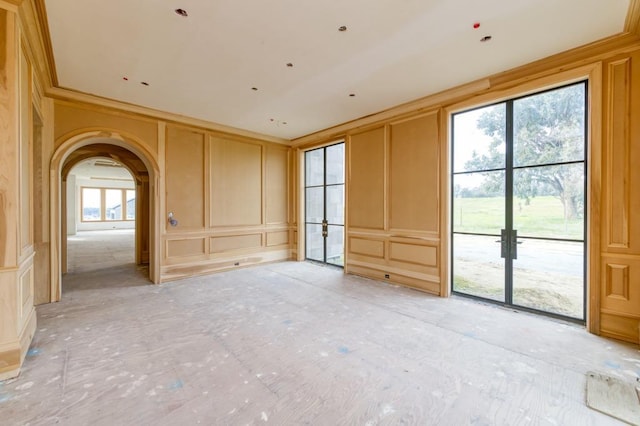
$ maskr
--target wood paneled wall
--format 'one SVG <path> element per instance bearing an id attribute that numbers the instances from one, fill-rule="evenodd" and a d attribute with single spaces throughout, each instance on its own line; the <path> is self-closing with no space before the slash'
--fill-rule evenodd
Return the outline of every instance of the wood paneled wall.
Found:
<path id="1" fill-rule="evenodd" d="M 639 342 L 640 308 L 640 166 L 640 81 L 640 50 L 629 54 L 624 54 L 605 61 L 603 65 L 603 136 L 602 165 L 603 175 L 600 261 L 600 330 L 602 334 L 634 342 Z"/>
<path id="2" fill-rule="evenodd" d="M 162 272 L 163 280 L 290 258 L 289 187 L 290 147 L 256 140 L 241 139 L 168 124 L 166 134 L 166 208 L 179 223 L 174 228 L 167 223 Z"/>
<path id="3" fill-rule="evenodd" d="M 159 197 L 156 208 L 157 217 L 160 222 L 160 281 L 164 281 L 265 262 L 291 258 L 290 233 L 291 229 L 289 205 L 291 150 L 288 146 L 236 135 L 229 135 L 181 124 L 164 122 L 85 104 L 63 101 L 55 101 L 55 125 L 58 147 L 66 140 L 88 130 L 96 130 L 111 134 L 120 132 L 134 137 L 160 166 Z M 175 227 L 169 224 L 168 217 L 170 213 L 177 222 Z"/>
<path id="4" fill-rule="evenodd" d="M 440 222 L 440 139 L 438 110 L 426 114 L 388 123 L 351 135 L 347 138 L 348 156 L 347 183 L 348 189 L 346 251 L 346 271 L 379 279 L 385 279 L 424 290 L 436 294 L 441 294 L 441 260 L 439 243 L 442 237 Z"/>
<path id="5" fill-rule="evenodd" d="M 33 192 L 32 119 L 33 101 L 32 62 L 22 41 L 17 11 L 3 8 L 0 3 L 0 79 L 0 380 L 16 376 L 23 361 L 36 328 L 36 318 L 34 306 L 34 267 Z"/>

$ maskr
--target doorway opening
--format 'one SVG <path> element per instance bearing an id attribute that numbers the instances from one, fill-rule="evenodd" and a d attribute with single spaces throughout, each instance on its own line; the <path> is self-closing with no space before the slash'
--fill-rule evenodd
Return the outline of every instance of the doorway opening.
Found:
<path id="1" fill-rule="evenodd" d="M 306 259 L 344 267 L 344 216 L 345 194 L 345 143 L 341 142 L 336 144 L 311 150 L 305 152 L 305 235 Z"/>
<path id="2" fill-rule="evenodd" d="M 581 322 L 585 320 L 586 245 L 587 119 L 587 82 L 583 81 L 483 107 L 456 113 L 452 117 L 452 236 L 452 292 Z"/>
<path id="3" fill-rule="evenodd" d="M 135 264 L 136 183 L 130 171 L 120 162 L 107 158 L 93 157 L 77 163 L 69 172 L 66 179 L 66 201 L 67 273 L 76 273 L 92 271 Z"/>
<path id="4" fill-rule="evenodd" d="M 156 195 L 158 168 L 153 156 L 137 137 L 109 131 L 93 130 L 76 135 L 60 143 L 51 161 L 50 207 L 51 293 L 50 302 L 61 301 L 63 274 L 69 272 L 68 255 L 69 243 L 67 234 L 70 226 L 78 226 L 69 216 L 75 214 L 78 223 L 82 223 L 83 231 L 97 233 L 109 231 L 94 228 L 108 226 L 112 231 L 115 223 L 127 228 L 119 231 L 135 236 L 132 243 L 130 239 L 125 245 L 133 244 L 134 250 L 129 250 L 125 256 L 134 255 L 128 276 L 121 275 L 116 281 L 127 282 L 135 281 L 136 285 L 160 282 L 159 253 L 159 207 Z M 117 169 L 126 174 L 130 186 L 117 184 L 118 176 L 97 176 L 101 178 L 81 185 L 69 184 L 78 177 L 70 171 L 88 162 L 99 163 L 100 168 Z M 113 276 L 114 268 L 103 268 L 91 276 L 91 281 L 100 281 L 95 279 L 102 271 L 104 276 Z M 74 207 L 69 206 L 70 200 L 77 200 Z M 112 259 L 117 263 L 123 259 Z M 91 243 L 101 245 L 101 241 Z M 65 279 L 65 287 L 69 280 Z"/>

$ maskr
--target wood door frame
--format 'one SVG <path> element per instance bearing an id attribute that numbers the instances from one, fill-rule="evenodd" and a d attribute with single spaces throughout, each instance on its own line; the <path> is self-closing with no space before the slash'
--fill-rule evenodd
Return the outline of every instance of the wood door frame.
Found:
<path id="1" fill-rule="evenodd" d="M 499 102 L 518 96 L 530 94 L 584 80 L 588 81 L 587 88 L 587 118 L 588 122 L 586 159 L 587 163 L 587 193 L 588 205 L 584 207 L 588 212 L 587 216 L 586 281 L 586 326 L 588 331 L 595 334 L 600 334 L 600 320 L 601 278 L 600 253 L 601 229 L 602 159 L 603 140 L 602 131 L 602 119 L 603 103 L 602 62 L 598 61 L 593 63 L 550 75 L 538 75 L 520 84 L 505 89 L 492 91 L 447 107 L 443 119 L 447 129 L 441 133 L 443 148 L 443 163 L 447 165 L 442 170 L 441 177 L 447 189 L 443 192 L 448 199 L 441 216 L 446 223 L 446 231 L 450 236 L 452 225 L 450 219 L 452 204 L 451 195 L 451 165 L 452 133 L 451 118 L 452 114 L 467 109 Z M 446 267 L 446 279 L 441 283 L 443 294 L 450 295 L 452 275 L 450 252 L 450 243 L 447 237 L 447 245 L 442 249 L 443 263 Z"/>
<path id="2" fill-rule="evenodd" d="M 505 128 L 504 139 L 505 151 L 502 158 L 504 163 L 501 168 L 494 166 L 491 171 L 475 170 L 451 171 L 452 179 L 459 176 L 497 172 L 504 173 L 504 191 L 502 195 L 503 200 L 504 222 L 500 224 L 502 235 L 495 235 L 502 244 L 502 253 L 504 276 L 503 299 L 499 300 L 489 297 L 461 291 L 455 289 L 455 280 L 451 280 L 451 292 L 457 294 L 543 315 L 578 323 L 584 324 L 586 320 L 586 249 L 588 241 L 587 223 L 589 219 L 588 209 L 585 209 L 582 224 L 582 237 L 580 241 L 582 248 L 582 308 L 580 317 L 575 317 L 541 308 L 514 303 L 516 267 L 514 253 L 517 253 L 517 245 L 529 239 L 540 241 L 547 239 L 557 242 L 579 242 L 571 238 L 548 237 L 537 235 L 516 236 L 518 231 L 515 227 L 514 218 L 515 181 L 516 173 L 521 170 L 581 165 L 585 175 L 581 183 L 583 197 L 588 201 L 587 183 L 588 179 L 588 164 L 587 160 L 588 146 L 588 96 L 589 90 L 588 79 L 582 80 L 521 96 L 515 96 L 497 103 L 452 113 L 452 123 L 457 115 L 494 107 L 503 106 Z M 584 122 L 582 126 L 583 141 L 582 160 L 561 160 L 523 165 L 515 164 L 515 125 L 516 119 L 514 111 L 516 103 L 524 99 L 544 95 L 551 92 L 572 88 L 573 87 L 582 87 L 583 98 L 582 98 Z M 450 231 L 452 275 L 455 271 L 454 252 L 455 248 L 453 242 L 456 231 Z M 490 236 L 481 232 L 465 231 L 457 234 L 481 236 Z M 452 125 L 452 152 L 455 148 L 456 130 Z M 452 207 L 457 202 L 452 192 L 450 195 Z M 453 229 L 454 214 L 452 208 L 451 224 Z M 514 244 L 517 239 L 522 240 Z"/>
<path id="3" fill-rule="evenodd" d="M 56 140 L 56 148 L 52 157 L 50 168 L 50 254 L 50 270 L 51 302 L 61 301 L 62 291 L 62 266 L 65 235 L 63 235 L 64 226 L 63 221 L 66 217 L 63 204 L 64 192 L 62 170 L 66 160 L 77 149 L 95 143 L 95 138 L 100 138 L 100 143 L 118 146 L 129 151 L 140 159 L 144 164 L 149 175 L 149 279 L 156 284 L 160 282 L 161 251 L 160 246 L 161 240 L 160 199 L 158 192 L 160 181 L 160 169 L 154 156 L 146 147 L 144 143 L 135 136 L 114 129 L 97 129 L 93 128 L 74 132 L 69 135 L 65 135 Z"/>

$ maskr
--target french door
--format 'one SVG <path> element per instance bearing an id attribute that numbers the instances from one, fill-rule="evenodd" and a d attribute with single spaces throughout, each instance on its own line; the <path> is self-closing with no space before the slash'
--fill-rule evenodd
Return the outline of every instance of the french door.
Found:
<path id="1" fill-rule="evenodd" d="M 586 143 L 587 82 L 582 82 L 456 114 L 452 118 L 453 139 L 452 188 L 452 288 L 454 292 L 555 315 L 583 321 L 585 317 Z"/>
<path id="2" fill-rule="evenodd" d="M 305 215 L 306 259 L 313 260 L 340 266 L 344 266 L 344 194 L 345 180 L 344 165 L 345 161 L 344 142 L 333 145 L 305 152 Z"/>

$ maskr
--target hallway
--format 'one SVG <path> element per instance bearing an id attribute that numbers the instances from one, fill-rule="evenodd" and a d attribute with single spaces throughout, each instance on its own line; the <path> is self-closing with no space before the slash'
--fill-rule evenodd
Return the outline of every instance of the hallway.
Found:
<path id="1" fill-rule="evenodd" d="M 67 258 L 68 262 L 68 273 L 72 274 L 99 270 L 114 267 L 134 264 L 135 260 L 134 244 L 135 238 L 135 234 L 133 229 L 121 229 L 119 230 L 95 231 L 80 231 L 73 235 L 68 236 Z"/>
<path id="2" fill-rule="evenodd" d="M 134 229 L 130 230 L 88 231 L 83 231 L 68 237 L 68 273 L 63 276 L 63 300 L 73 289 L 100 289 L 146 285 L 151 285 L 148 276 L 148 265 L 135 266 L 134 257 Z"/>

